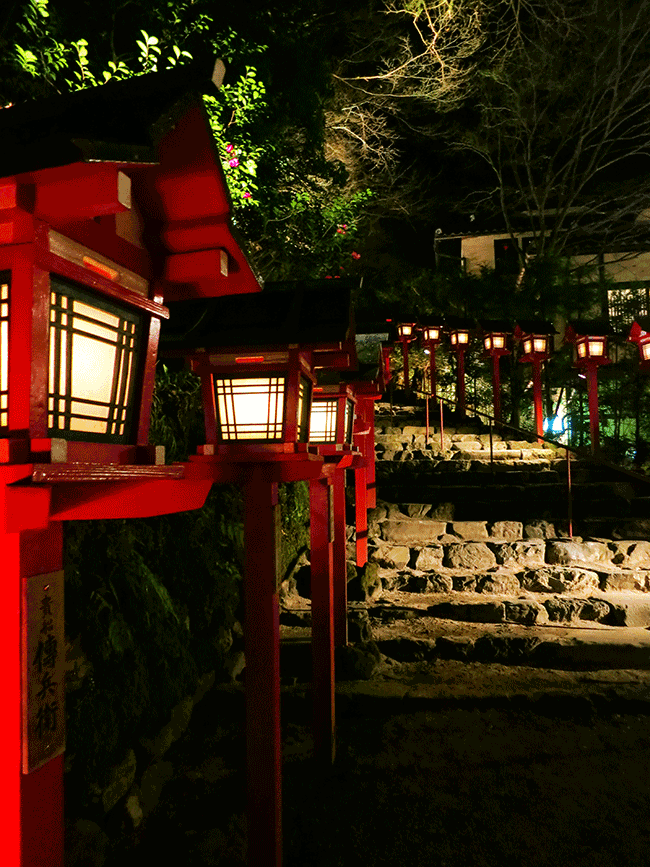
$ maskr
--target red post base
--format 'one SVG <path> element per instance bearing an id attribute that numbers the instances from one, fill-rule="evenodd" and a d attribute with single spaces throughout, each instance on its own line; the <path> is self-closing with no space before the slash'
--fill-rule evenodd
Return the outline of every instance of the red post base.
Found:
<path id="1" fill-rule="evenodd" d="M 245 685 L 248 803 L 248 864 L 253 867 L 282 867 L 281 791 L 280 667 L 279 662 L 279 605 L 277 589 L 277 536 L 279 524 L 278 485 L 265 480 L 262 472 L 253 469 L 244 487 L 245 524 L 244 600 L 245 606 Z"/>

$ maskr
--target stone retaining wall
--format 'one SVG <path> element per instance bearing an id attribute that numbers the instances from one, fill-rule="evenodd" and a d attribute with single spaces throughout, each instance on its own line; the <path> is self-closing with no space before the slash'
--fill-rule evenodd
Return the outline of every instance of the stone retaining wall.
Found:
<path id="1" fill-rule="evenodd" d="M 427 517 L 430 507 L 424 504 L 400 507 L 386 503 L 381 503 L 369 513 L 369 562 L 377 566 L 382 588 L 430 592 L 470 591 L 484 593 L 517 594 L 523 590 L 538 593 L 588 593 L 596 591 L 650 591 L 650 542 L 642 540 L 611 540 L 596 538 L 566 537 L 566 528 L 546 521 L 537 521 L 526 524 L 516 521 L 445 521 Z"/>
<path id="2" fill-rule="evenodd" d="M 423 460 L 490 461 L 490 433 L 472 432 L 462 428 L 445 428 L 441 442 L 439 429 L 430 428 L 428 440 L 425 427 L 411 424 L 377 425 L 375 436 L 375 450 L 377 461 Z M 492 437 L 492 458 L 501 464 L 546 464 L 566 459 L 566 451 L 561 447 L 518 439 L 504 439 L 494 431 Z"/>

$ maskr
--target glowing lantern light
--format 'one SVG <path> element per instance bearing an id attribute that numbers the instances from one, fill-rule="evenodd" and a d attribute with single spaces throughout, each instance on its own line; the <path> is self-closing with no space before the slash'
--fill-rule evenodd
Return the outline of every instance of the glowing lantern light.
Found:
<path id="1" fill-rule="evenodd" d="M 350 391 L 344 386 L 325 385 L 314 388 L 311 408 L 309 442 L 316 443 L 327 443 L 350 444 L 352 440 L 353 404 Z"/>
<path id="2" fill-rule="evenodd" d="M 130 426 L 138 352 L 138 342 L 142 329 L 140 315 L 96 297 L 58 279 L 53 279 L 50 298 L 48 402 L 48 432 L 53 436 L 120 442 L 124 440 Z"/>

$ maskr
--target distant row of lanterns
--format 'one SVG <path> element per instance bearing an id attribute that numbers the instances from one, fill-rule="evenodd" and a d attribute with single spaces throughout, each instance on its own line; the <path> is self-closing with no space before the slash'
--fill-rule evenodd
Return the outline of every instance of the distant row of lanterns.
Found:
<path id="1" fill-rule="evenodd" d="M 497 422 L 502 422 L 500 374 L 499 365 L 501 356 L 510 354 L 507 344 L 509 335 L 520 342 L 523 352 L 519 358 L 519 362 L 532 364 L 533 402 L 537 437 L 542 439 L 544 420 L 541 377 L 541 365 L 550 357 L 553 347 L 553 335 L 557 333 L 551 322 L 532 320 L 518 322 L 511 331 L 509 325 L 503 322 L 483 322 L 478 328 L 483 344 L 484 352 L 482 358 L 492 360 L 493 397 L 494 417 Z M 398 341 L 402 344 L 405 387 L 409 392 L 408 346 L 420 335 L 421 343 L 429 358 L 429 377 L 431 394 L 436 399 L 436 370 L 435 349 L 441 342 L 443 333 L 448 333 L 450 346 L 457 358 L 456 404 L 462 416 L 466 413 L 465 371 L 464 358 L 473 328 L 468 321 L 447 319 L 445 324 L 418 324 L 413 321 L 401 322 L 396 325 Z M 612 331 L 607 323 L 577 321 L 566 326 L 564 342 L 576 345 L 575 365 L 587 379 L 591 442 L 593 452 L 599 449 L 599 419 L 597 385 L 597 368 L 610 363 L 608 355 L 608 336 Z M 635 320 L 627 340 L 638 345 L 642 370 L 650 370 L 650 318 Z"/>

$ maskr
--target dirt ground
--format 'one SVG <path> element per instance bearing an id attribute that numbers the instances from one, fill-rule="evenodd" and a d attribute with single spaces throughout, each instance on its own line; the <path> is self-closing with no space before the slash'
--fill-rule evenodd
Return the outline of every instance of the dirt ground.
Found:
<path id="1" fill-rule="evenodd" d="M 338 758 L 329 773 L 318 772 L 313 762 L 310 723 L 311 701 L 304 684 L 283 689 L 284 867 L 551 867 L 646 867 L 650 861 L 650 678 L 646 671 L 563 672 L 441 661 L 429 665 L 390 664 L 369 682 L 341 684 L 337 692 Z M 196 708 L 189 729 L 164 758 L 173 764 L 174 778 L 165 786 L 157 809 L 137 830 L 120 838 L 105 867 L 131 867 L 148 863 L 240 867 L 246 863 L 243 697 L 240 687 L 214 688 Z"/>

